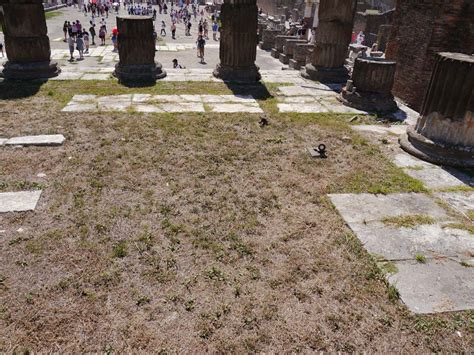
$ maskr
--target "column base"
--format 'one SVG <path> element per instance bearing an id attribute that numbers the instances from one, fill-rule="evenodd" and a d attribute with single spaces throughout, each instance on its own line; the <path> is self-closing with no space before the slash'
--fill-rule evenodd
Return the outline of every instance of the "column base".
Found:
<path id="1" fill-rule="evenodd" d="M 219 63 L 213 73 L 214 76 L 225 81 L 239 82 L 254 83 L 260 81 L 261 77 L 258 66 L 254 65 L 250 67 L 235 68 L 231 67 L 223 66 Z"/>
<path id="2" fill-rule="evenodd" d="M 463 168 L 474 168 L 474 148 L 469 148 L 466 150 L 457 149 L 454 147 L 445 146 L 434 142 L 416 132 L 413 126 L 409 126 L 406 133 L 400 137 L 400 144 L 403 150 L 421 159 L 437 165 L 458 167 Z"/>
<path id="3" fill-rule="evenodd" d="M 116 65 L 115 70 L 113 74 L 119 81 L 119 83 L 127 84 L 140 83 L 153 83 L 157 80 L 165 78 L 167 74 L 162 68 L 162 65 L 159 63 L 136 65 L 121 65 L 120 63 Z"/>
<path id="4" fill-rule="evenodd" d="M 390 113 L 394 112 L 399 108 L 392 94 L 386 94 L 367 92 L 357 92 L 359 91 L 351 92 L 346 90 L 346 88 L 343 88 L 341 94 L 338 98 L 344 105 L 358 109 L 364 111 L 373 112 Z"/>
<path id="5" fill-rule="evenodd" d="M 58 76 L 61 71 L 56 62 L 49 61 L 28 63 L 15 63 L 7 61 L 4 66 L 2 74 L 3 77 L 8 80 L 25 80 L 46 79 Z"/>
<path id="6" fill-rule="evenodd" d="M 349 78 L 349 74 L 347 68 L 343 67 L 337 68 L 333 68 L 315 67 L 313 64 L 309 64 L 302 68 L 301 74 L 304 78 L 323 83 L 345 83 Z"/>

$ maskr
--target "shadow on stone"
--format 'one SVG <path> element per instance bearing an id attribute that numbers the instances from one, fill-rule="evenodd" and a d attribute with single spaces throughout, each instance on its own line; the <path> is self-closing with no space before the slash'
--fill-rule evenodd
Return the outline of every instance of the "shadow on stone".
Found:
<path id="1" fill-rule="evenodd" d="M 234 95 L 239 96 L 245 96 L 252 95 L 255 99 L 260 100 L 267 100 L 273 98 L 273 97 L 268 90 L 265 85 L 260 82 L 252 83 L 253 84 L 247 83 L 241 83 L 225 82 L 226 86 L 231 90 Z"/>

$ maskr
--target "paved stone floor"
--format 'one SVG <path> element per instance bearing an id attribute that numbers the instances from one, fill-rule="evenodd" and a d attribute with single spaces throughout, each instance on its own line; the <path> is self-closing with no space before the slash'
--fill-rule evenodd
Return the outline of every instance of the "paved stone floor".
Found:
<path id="1" fill-rule="evenodd" d="M 399 290 L 402 301 L 415 313 L 430 313 L 474 309 L 474 268 L 468 266 L 474 266 L 474 235 L 464 227 L 472 223 L 472 213 L 474 209 L 474 192 L 465 188 L 474 186 L 474 178 L 457 169 L 437 166 L 418 159 L 402 151 L 398 144 L 398 137 L 406 131 L 407 124 L 415 124 L 418 114 L 400 104 L 401 111 L 396 114 L 400 119 L 404 119 L 405 124 L 387 125 L 355 125 L 351 127 L 363 135 L 391 144 L 392 148 L 388 153 L 394 164 L 401 168 L 410 176 L 422 182 L 430 193 L 424 194 L 396 194 L 390 195 L 350 194 L 330 195 L 331 200 L 348 225 L 363 244 L 367 251 L 375 256 L 387 272 L 387 281 Z M 393 217 L 409 217 L 424 216 L 432 219 L 429 224 L 420 223 L 409 227 L 397 226 L 386 222 Z"/>
<path id="2" fill-rule="evenodd" d="M 42 193 L 42 191 L 24 191 L 20 192 L 10 192 L 0 193 L 0 213 L 14 212 L 18 212 L 33 211 L 36 207 Z"/>
<path id="3" fill-rule="evenodd" d="M 61 111 L 66 112 L 90 112 L 132 111 L 146 113 L 161 113 L 166 112 L 170 113 L 185 112 L 210 112 L 233 113 L 237 112 L 254 113 L 264 113 L 253 96 L 223 95 L 160 95 L 138 94 L 125 95 L 105 96 L 99 97 L 95 95 L 75 95 L 65 108 Z"/>

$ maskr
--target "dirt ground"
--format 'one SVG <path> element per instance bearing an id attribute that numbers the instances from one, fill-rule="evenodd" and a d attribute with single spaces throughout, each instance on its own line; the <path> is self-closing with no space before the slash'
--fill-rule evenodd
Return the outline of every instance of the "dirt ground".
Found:
<path id="1" fill-rule="evenodd" d="M 276 113 L 273 86 L 250 89 L 266 112 L 271 125 L 260 128 L 258 114 L 197 114 L 67 113 L 59 112 L 74 93 L 118 94 L 123 92 L 192 94 L 203 90 L 198 84 L 162 83 L 153 88 L 127 89 L 112 83 L 48 83 L 38 88 L 0 83 L 0 136 L 61 133 L 68 138 L 64 146 L 52 148 L 0 148 L 0 192 L 43 188 L 43 194 L 35 213 L 0 214 L 0 351 L 113 352 L 308 352 L 313 350 L 390 352 L 473 352 L 474 312 L 421 316 L 412 315 L 385 284 L 383 273 L 346 226 L 325 195 L 331 192 L 374 192 L 421 191 L 423 186 L 394 167 L 376 147 L 349 129 L 348 115 L 285 115 Z M 328 160 L 312 159 L 305 148 L 324 142 L 328 148 Z M 230 89 L 221 84 L 209 84 L 205 93 L 230 93 Z"/>

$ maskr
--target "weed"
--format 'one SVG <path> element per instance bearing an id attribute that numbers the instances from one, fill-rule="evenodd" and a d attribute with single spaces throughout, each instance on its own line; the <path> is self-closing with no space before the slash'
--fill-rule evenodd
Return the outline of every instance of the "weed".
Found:
<path id="1" fill-rule="evenodd" d="M 406 216 L 386 217 L 381 221 L 385 224 L 397 228 L 414 228 L 420 225 L 430 225 L 436 223 L 436 221 L 433 217 L 424 215 L 404 215 Z"/>
<path id="2" fill-rule="evenodd" d="M 419 253 L 415 255 L 415 260 L 419 263 L 425 264 L 427 260 L 425 256 L 423 254 L 419 254 Z"/>
<path id="3" fill-rule="evenodd" d="M 184 306 L 186 311 L 191 312 L 194 310 L 195 306 L 195 301 L 193 300 L 189 300 L 185 302 Z"/>
<path id="4" fill-rule="evenodd" d="M 127 257 L 127 245 L 126 241 L 122 241 L 113 247 L 113 257 L 116 258 L 124 258 L 126 255 Z"/>
<path id="5" fill-rule="evenodd" d="M 449 223 L 451 224 L 447 224 L 443 225 L 443 228 L 448 228 L 462 230 L 466 231 L 472 234 L 474 234 L 474 224 L 460 223 Z"/>
<path id="6" fill-rule="evenodd" d="M 389 285 L 388 288 L 388 296 L 389 300 L 394 301 L 399 300 L 400 296 L 400 294 L 397 288 L 393 285 Z"/>

